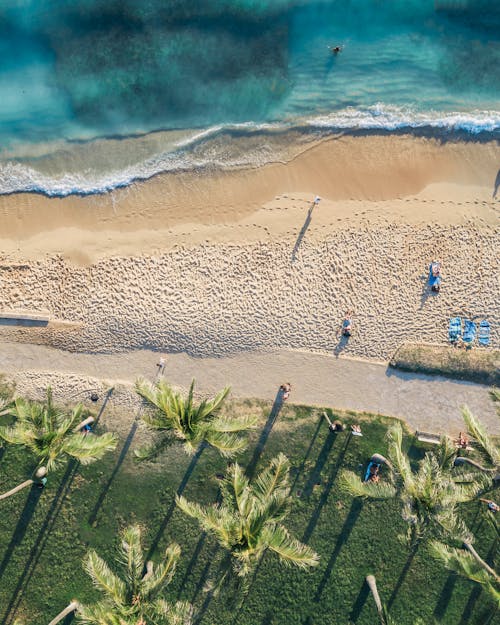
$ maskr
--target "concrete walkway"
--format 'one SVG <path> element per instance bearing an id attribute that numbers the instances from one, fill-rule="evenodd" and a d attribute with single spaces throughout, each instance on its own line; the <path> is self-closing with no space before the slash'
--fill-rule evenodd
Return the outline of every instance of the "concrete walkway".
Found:
<path id="1" fill-rule="evenodd" d="M 389 369 L 385 364 L 348 359 L 315 353 L 285 350 L 276 352 L 244 352 L 233 357 L 195 359 L 183 353 L 167 355 L 165 377 L 175 385 L 188 386 L 192 378 L 196 378 L 199 390 L 209 392 L 219 390 L 227 384 L 231 386 L 233 395 L 241 398 L 252 397 L 273 400 L 280 384 L 288 381 L 293 385 L 289 402 L 374 412 L 405 419 L 411 428 L 436 433 L 446 432 L 456 436 L 463 426 L 459 407 L 466 403 L 488 428 L 491 433 L 500 434 L 500 420 L 486 387 L 478 384 L 449 380 L 441 377 L 404 373 Z M 80 375 L 115 382 L 133 382 L 139 376 L 154 377 L 159 354 L 145 350 L 114 354 L 70 353 L 38 345 L 0 342 L 0 371 L 15 377 L 23 372 L 53 372 Z"/>

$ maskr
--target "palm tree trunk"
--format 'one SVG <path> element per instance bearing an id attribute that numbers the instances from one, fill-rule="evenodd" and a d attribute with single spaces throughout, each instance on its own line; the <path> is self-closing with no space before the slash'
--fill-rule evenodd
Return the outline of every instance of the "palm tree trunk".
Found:
<path id="1" fill-rule="evenodd" d="M 463 545 L 466 549 L 480 565 L 483 569 L 487 571 L 499 584 L 500 582 L 500 577 L 493 568 L 488 565 L 479 555 L 470 543 L 464 541 Z"/>
<path id="2" fill-rule="evenodd" d="M 15 494 L 23 489 L 36 483 L 40 483 L 45 477 L 47 473 L 47 469 L 44 467 L 39 467 L 34 473 L 32 478 L 20 484 L 14 488 L 4 494 L 0 495 L 0 500 L 5 499 Z"/>
<path id="3" fill-rule="evenodd" d="M 74 432 L 77 433 L 86 425 L 88 425 L 92 424 L 95 420 L 93 416 L 90 416 L 84 420 L 74 428 Z"/>
<path id="4" fill-rule="evenodd" d="M 385 621 L 384 612 L 381 600 L 378 591 L 375 577 L 372 575 L 367 575 L 366 580 L 367 584 L 369 587 L 375 602 L 380 621 L 381 625 L 386 625 Z"/>
<path id="5" fill-rule="evenodd" d="M 460 456 L 455 459 L 454 464 L 456 466 L 464 464 L 467 464 L 485 473 L 496 473 L 496 469 L 484 467 L 481 464 L 463 456 Z"/>
<path id="6" fill-rule="evenodd" d="M 49 624 L 50 625 L 55 625 L 58 623 L 68 615 L 73 612 L 78 608 L 78 602 L 74 599 L 70 604 L 55 617 Z"/>

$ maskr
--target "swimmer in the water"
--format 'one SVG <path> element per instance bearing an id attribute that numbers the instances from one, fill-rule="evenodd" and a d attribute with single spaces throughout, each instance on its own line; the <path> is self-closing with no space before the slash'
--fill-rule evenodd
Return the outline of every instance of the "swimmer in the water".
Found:
<path id="1" fill-rule="evenodd" d="M 331 52 L 335 54 L 337 54 L 341 52 L 342 51 L 342 47 L 340 46 L 336 46 L 334 47 L 330 47 Z"/>

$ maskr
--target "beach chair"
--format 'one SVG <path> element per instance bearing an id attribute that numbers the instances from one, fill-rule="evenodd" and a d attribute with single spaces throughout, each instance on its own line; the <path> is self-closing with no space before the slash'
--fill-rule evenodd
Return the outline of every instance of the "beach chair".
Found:
<path id="1" fill-rule="evenodd" d="M 486 320 L 482 320 L 479 325 L 478 340 L 478 344 L 482 346 L 488 346 L 490 339 L 490 323 Z"/>
<path id="2" fill-rule="evenodd" d="M 464 329 L 462 337 L 462 341 L 469 347 L 471 347 L 474 340 L 476 336 L 476 329 L 477 331 L 476 325 L 473 321 L 466 319 L 464 322 Z"/>
<path id="3" fill-rule="evenodd" d="M 460 317 L 455 317 L 450 319 L 449 324 L 449 341 L 452 343 L 456 343 L 460 337 L 462 332 L 462 325 Z"/>

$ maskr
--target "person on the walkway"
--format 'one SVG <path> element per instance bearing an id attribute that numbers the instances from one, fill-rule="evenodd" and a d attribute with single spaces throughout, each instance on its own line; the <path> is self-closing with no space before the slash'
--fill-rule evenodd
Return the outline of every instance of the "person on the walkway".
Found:
<path id="1" fill-rule="evenodd" d="M 288 382 L 280 386 L 280 390 L 282 394 L 282 400 L 284 401 L 288 399 L 291 391 L 291 384 Z"/>
<path id="2" fill-rule="evenodd" d="M 163 375 L 165 367 L 165 359 L 164 357 L 160 357 L 158 362 L 156 366 L 158 367 L 157 374 L 158 376 Z"/>
<path id="3" fill-rule="evenodd" d="M 469 441 L 465 435 L 461 432 L 459 432 L 459 436 L 457 440 L 457 445 L 462 448 L 465 449 L 467 448 Z"/>

